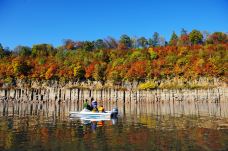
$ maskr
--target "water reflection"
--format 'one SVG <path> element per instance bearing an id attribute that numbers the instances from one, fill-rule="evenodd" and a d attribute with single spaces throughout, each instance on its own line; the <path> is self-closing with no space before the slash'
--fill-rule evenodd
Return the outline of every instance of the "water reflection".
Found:
<path id="1" fill-rule="evenodd" d="M 78 118 L 70 118 L 72 122 L 73 121 L 80 121 L 82 125 L 84 125 L 88 127 L 89 127 L 94 131 L 98 128 L 96 127 L 100 127 L 105 126 L 105 123 L 109 125 L 109 126 L 117 124 L 118 120 L 118 117 L 113 118 L 104 120 L 96 119 L 90 119 L 90 120 L 82 118 L 76 117 Z"/>
<path id="2" fill-rule="evenodd" d="M 127 104 L 123 105 L 122 103 L 103 103 L 106 110 L 110 110 L 114 107 L 117 106 L 120 112 L 120 114 L 124 115 L 128 114 L 129 115 L 163 115 L 178 116 L 185 115 L 208 116 L 221 117 L 228 118 L 228 103 L 203 103 L 197 102 L 193 103 L 177 102 L 171 102 L 169 103 L 149 103 Z M 81 111 L 83 107 L 82 103 L 72 102 L 64 103 L 60 104 L 56 103 L 14 103 L 16 104 L 10 103 L 6 103 L 0 102 L 0 116 L 15 116 L 24 117 L 28 115 L 33 115 L 47 117 L 54 117 L 58 116 L 60 119 L 64 119 L 68 115 L 70 111 Z"/>
<path id="3" fill-rule="evenodd" d="M 6 103 L 0 102 L 0 150 L 228 150 L 228 103 L 203 103 L 199 102 L 187 103 L 183 102 L 151 103 L 126 104 L 124 105 L 120 102 L 113 103 L 107 102 L 102 103 L 107 111 L 117 106 L 119 110 L 119 114 L 118 119 L 112 119 L 108 121 L 91 121 L 74 118 L 74 119 L 69 118 L 69 112 L 82 110 L 83 103 L 72 102 L 68 102 L 60 104 L 51 102 L 47 103 Z"/>

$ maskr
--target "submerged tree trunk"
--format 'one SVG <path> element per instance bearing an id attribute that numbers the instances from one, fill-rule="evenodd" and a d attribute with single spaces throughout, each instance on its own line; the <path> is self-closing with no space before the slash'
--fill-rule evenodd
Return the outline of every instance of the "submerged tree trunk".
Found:
<path id="1" fill-rule="evenodd" d="M 54 88 L 38 89 L 32 89 L 28 88 L 26 89 L 20 88 L 22 89 L 0 89 L 0 100 L 18 100 L 27 102 L 28 101 L 44 101 L 42 102 L 49 101 L 80 101 L 85 99 L 89 99 L 92 97 L 99 101 L 101 100 L 114 102 L 121 101 L 124 103 L 127 102 L 137 103 L 138 102 L 161 102 L 169 101 L 167 102 L 176 101 L 189 101 L 187 102 L 196 101 L 206 101 L 215 102 L 228 101 L 228 89 L 226 88 L 202 89 L 204 90 L 190 90 L 186 89 L 182 90 L 170 90 L 166 89 L 146 90 L 137 91 L 123 90 L 125 91 L 108 88 L 110 89 L 96 90 L 90 90 L 66 88 L 64 89 L 60 88 L 58 89 Z"/>

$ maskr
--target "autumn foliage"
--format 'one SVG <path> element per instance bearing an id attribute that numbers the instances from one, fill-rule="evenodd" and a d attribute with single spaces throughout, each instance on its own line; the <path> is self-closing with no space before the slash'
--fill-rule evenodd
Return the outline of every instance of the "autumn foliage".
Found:
<path id="1" fill-rule="evenodd" d="M 32 48 L 20 46 L 14 51 L 8 53 L 1 47 L 0 70 L 0 82 L 11 82 L 16 79 L 29 79 L 50 80 L 54 79 L 69 80 L 88 80 L 104 81 L 109 80 L 117 82 L 126 81 L 134 81 L 132 80 L 142 81 L 147 79 L 176 77 L 195 78 L 202 76 L 219 77 L 227 80 L 228 74 L 228 39 L 226 33 L 216 32 L 210 35 L 204 40 L 199 31 L 195 30 L 188 34 L 184 33 L 178 37 L 174 32 L 169 44 L 162 45 L 156 42 L 156 46 L 150 45 L 146 38 L 142 37 L 138 40 L 135 40 L 136 43 L 126 35 L 122 36 L 119 42 L 112 38 L 105 40 L 99 40 L 92 42 L 75 42 L 67 39 L 62 47 L 54 48 L 53 46 L 46 44 L 40 44 L 36 45 Z M 155 38 L 152 42 L 155 43 Z"/>

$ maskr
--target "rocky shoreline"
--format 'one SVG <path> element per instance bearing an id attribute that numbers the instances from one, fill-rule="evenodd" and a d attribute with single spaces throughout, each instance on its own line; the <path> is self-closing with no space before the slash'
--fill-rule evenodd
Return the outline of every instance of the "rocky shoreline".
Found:
<path id="1" fill-rule="evenodd" d="M 90 81 L 78 82 L 72 82 L 46 81 L 21 81 L 17 80 L 14 84 L 4 84 L 0 89 L 0 101 L 8 101 L 31 102 L 39 102 L 54 101 L 58 102 L 75 101 L 79 101 L 87 99 L 93 97 L 97 100 L 110 101 L 114 102 L 118 101 L 122 101 L 124 103 L 134 102 L 135 103 L 146 101 L 147 102 L 154 102 L 177 101 L 189 101 L 187 102 L 195 101 L 218 102 L 223 102 L 228 100 L 228 88 L 226 83 L 219 80 L 215 78 L 211 79 L 203 78 L 196 81 L 191 81 L 191 85 L 196 85 L 201 87 L 188 88 L 184 87 L 186 85 L 186 81 L 178 79 L 162 81 L 155 81 L 156 84 L 160 83 L 156 88 L 150 89 L 143 89 L 139 88 L 140 82 L 126 82 L 121 84 L 115 85 L 112 83 L 106 83 Z M 174 86 L 176 87 L 164 87 L 170 85 Z M 189 80 L 187 84 L 189 85 Z"/>

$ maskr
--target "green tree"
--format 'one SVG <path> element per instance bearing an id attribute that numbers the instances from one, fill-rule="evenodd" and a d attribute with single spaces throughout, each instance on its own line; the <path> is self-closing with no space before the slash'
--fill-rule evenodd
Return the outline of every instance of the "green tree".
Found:
<path id="1" fill-rule="evenodd" d="M 31 48 L 26 46 L 18 46 L 13 50 L 17 53 L 18 53 L 19 56 L 27 56 L 31 55 Z"/>
<path id="2" fill-rule="evenodd" d="M 94 42 L 94 46 L 96 50 L 100 50 L 101 49 L 102 50 L 106 48 L 106 45 L 104 41 L 105 40 L 99 39 Z"/>
<path id="3" fill-rule="evenodd" d="M 3 47 L 1 43 L 0 44 L 0 51 L 3 51 Z"/>
<path id="4" fill-rule="evenodd" d="M 193 44 L 201 44 L 203 40 L 203 36 L 201 32 L 197 30 L 192 30 L 189 35 L 189 39 L 192 45 Z"/>
<path id="5" fill-rule="evenodd" d="M 170 45 L 172 45 L 176 46 L 177 45 L 178 37 L 174 31 L 171 36 L 171 38 L 169 42 Z"/>
<path id="6" fill-rule="evenodd" d="M 4 50 L 2 44 L 0 42 L 0 57 L 1 59 L 4 55 Z"/>
<path id="7" fill-rule="evenodd" d="M 14 73 L 17 77 L 18 76 L 24 75 L 24 76 L 28 75 L 29 72 L 31 68 L 28 64 L 26 64 L 28 63 L 23 60 L 15 58 L 17 59 L 13 60 L 12 64 Z"/>
<path id="8" fill-rule="evenodd" d="M 113 70 L 111 70 L 108 76 L 108 79 L 113 81 L 115 83 L 116 82 L 120 82 L 122 79 L 119 71 Z"/>
<path id="9" fill-rule="evenodd" d="M 83 79 L 85 74 L 85 70 L 81 64 L 77 63 L 75 67 L 74 68 L 74 77 L 77 79 Z"/>
<path id="10" fill-rule="evenodd" d="M 133 62 L 139 60 L 145 60 L 146 58 L 146 57 L 143 52 L 142 54 L 142 51 L 140 51 L 136 50 L 138 51 L 133 51 L 129 57 L 126 59 L 130 61 L 128 62 Z"/>
<path id="11" fill-rule="evenodd" d="M 52 45 L 48 44 L 35 44 L 37 45 L 33 45 L 32 48 L 32 55 L 35 56 L 43 56 L 54 55 L 56 53 L 54 47 Z"/>
<path id="12" fill-rule="evenodd" d="M 82 45 L 83 45 L 82 48 L 83 50 L 88 51 L 92 51 L 94 48 L 94 43 L 89 41 L 84 41 Z"/>
<path id="13" fill-rule="evenodd" d="M 148 51 L 150 55 L 150 59 L 153 60 L 157 58 L 158 57 L 157 53 L 152 49 L 154 48 L 149 48 L 149 50 Z"/>
<path id="14" fill-rule="evenodd" d="M 98 63 L 100 64 L 96 64 L 94 68 L 94 71 L 93 76 L 94 80 L 99 81 L 104 81 L 105 80 L 104 76 L 105 77 L 106 63 Z"/>
<path id="15" fill-rule="evenodd" d="M 146 48 L 148 44 L 148 42 L 146 38 L 145 37 L 141 37 L 137 40 L 139 47 Z"/>
<path id="16" fill-rule="evenodd" d="M 159 38 L 160 40 L 159 33 L 158 32 L 154 32 L 153 37 L 152 39 L 149 39 L 149 45 L 154 47 L 159 46 Z"/>
<path id="17" fill-rule="evenodd" d="M 131 38 L 127 35 L 125 34 L 120 37 L 120 42 L 119 40 L 120 45 L 123 45 L 125 49 L 127 49 L 131 48 L 132 44 Z"/>

